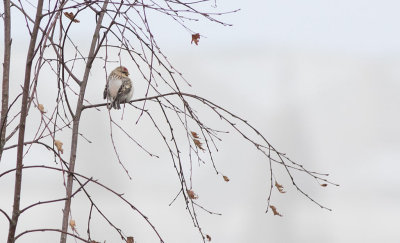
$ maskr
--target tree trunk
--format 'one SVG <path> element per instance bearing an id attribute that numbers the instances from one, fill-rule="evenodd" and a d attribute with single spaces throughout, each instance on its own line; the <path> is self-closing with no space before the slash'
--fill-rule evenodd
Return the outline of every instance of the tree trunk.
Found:
<path id="1" fill-rule="evenodd" d="M 26 119 L 28 112 L 28 108 L 29 86 L 30 82 L 32 65 L 35 53 L 34 52 L 39 28 L 42 17 L 43 0 L 38 0 L 36 16 L 29 46 L 26 62 L 24 83 L 19 126 L 18 145 L 17 151 L 16 172 L 15 180 L 14 199 L 12 217 L 10 224 L 8 238 L 7 243 L 15 243 L 15 234 L 18 221 L 20 213 L 20 203 L 22 180 L 23 153 L 25 134 Z"/>
<path id="2" fill-rule="evenodd" d="M 69 173 L 67 181 L 66 196 L 67 200 L 65 202 L 63 213 L 62 228 L 62 232 L 68 232 L 68 221 L 70 212 L 71 204 L 71 197 L 73 186 L 73 174 L 75 166 L 76 156 L 78 144 L 78 136 L 80 120 L 83 109 L 83 104 L 85 92 L 89 76 L 90 71 L 95 57 L 95 51 L 97 42 L 99 38 L 99 34 L 101 25 L 103 20 L 104 14 L 108 4 L 108 0 L 105 0 L 102 7 L 102 11 L 100 12 L 95 31 L 93 35 L 91 46 L 89 52 L 88 59 L 83 79 L 81 84 L 80 91 L 73 122 L 70 157 L 69 168 Z M 61 233 L 60 243 L 66 243 L 67 237 L 67 233 Z"/>
<path id="3" fill-rule="evenodd" d="M 2 93 L 2 99 L 0 127 L 1 130 L 0 135 L 0 163 L 1 160 L 5 143 L 6 128 L 9 98 L 9 74 L 10 68 L 11 46 L 11 23 L 10 4 L 10 0 L 4 0 L 4 53 L 3 70 Z"/>

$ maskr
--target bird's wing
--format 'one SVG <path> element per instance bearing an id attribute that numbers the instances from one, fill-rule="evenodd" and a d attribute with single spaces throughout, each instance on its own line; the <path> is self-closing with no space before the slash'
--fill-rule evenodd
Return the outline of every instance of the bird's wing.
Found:
<path id="1" fill-rule="evenodd" d="M 108 77 L 106 81 L 105 87 L 103 93 L 103 98 L 105 99 L 110 96 L 109 88 L 109 84 L 111 80 L 113 77 L 112 72 Z"/>
<path id="2" fill-rule="evenodd" d="M 131 91 L 132 87 L 132 83 L 130 79 L 126 77 L 122 78 L 122 84 L 119 89 L 117 95 L 115 99 L 118 100 L 120 100 L 122 96 L 123 97 L 126 96 Z"/>
<path id="3" fill-rule="evenodd" d="M 108 95 L 108 86 L 107 83 L 103 92 L 103 99 L 106 99 Z"/>

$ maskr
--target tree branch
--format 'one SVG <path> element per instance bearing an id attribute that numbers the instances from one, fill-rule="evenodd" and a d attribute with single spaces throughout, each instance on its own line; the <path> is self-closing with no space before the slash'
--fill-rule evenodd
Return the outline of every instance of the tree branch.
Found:
<path id="1" fill-rule="evenodd" d="M 85 92 L 92 64 L 95 58 L 95 51 L 97 42 L 99 38 L 99 34 L 105 12 L 109 1 L 105 0 L 98 18 L 96 28 L 94 32 L 89 53 L 84 75 L 80 88 L 79 98 L 76 106 L 76 110 L 75 115 L 73 118 L 73 125 L 72 132 L 71 147 L 69 169 L 70 174 L 68 175 L 66 193 L 67 197 L 64 208 L 63 212 L 62 229 L 63 233 L 61 234 L 60 243 L 66 243 L 67 235 L 66 233 L 68 229 L 68 220 L 70 211 L 71 203 L 71 198 L 73 183 L 73 174 L 75 167 L 76 155 L 78 143 L 79 127 L 83 104 Z"/>
<path id="2" fill-rule="evenodd" d="M 11 46 L 11 23 L 10 4 L 10 0 L 4 0 L 4 52 L 3 71 L 2 94 L 1 120 L 0 145 L 0 163 L 2 156 L 3 152 L 3 148 L 5 144 L 5 140 L 6 128 L 8 108 L 9 96 L 9 76 L 10 68 Z"/>
<path id="3" fill-rule="evenodd" d="M 15 243 L 15 233 L 20 213 L 20 203 L 22 180 L 23 154 L 24 143 L 25 135 L 25 129 L 26 121 L 28 110 L 28 99 L 32 65 L 35 54 L 35 48 L 39 27 L 42 17 L 43 0 L 38 0 L 35 22 L 32 33 L 27 56 L 26 60 L 25 75 L 21 108 L 21 112 L 19 126 L 18 147 L 17 151 L 16 172 L 15 180 L 14 199 L 12 217 L 9 227 L 9 231 L 7 243 Z"/>

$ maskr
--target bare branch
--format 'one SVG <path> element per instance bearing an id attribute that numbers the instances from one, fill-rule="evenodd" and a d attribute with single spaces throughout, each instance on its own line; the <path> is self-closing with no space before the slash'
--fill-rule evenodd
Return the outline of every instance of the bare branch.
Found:
<path id="1" fill-rule="evenodd" d="M 15 243 L 15 234 L 16 228 L 20 213 L 19 208 L 20 204 L 21 192 L 22 181 L 23 153 L 25 134 L 26 119 L 28 111 L 28 100 L 29 90 L 28 92 L 30 81 L 32 64 L 35 53 L 34 53 L 39 28 L 40 22 L 42 18 L 41 13 L 42 15 L 43 0 L 39 0 L 38 2 L 35 21 L 28 50 L 27 61 L 26 59 L 25 75 L 22 100 L 21 111 L 19 126 L 18 147 L 17 154 L 15 182 L 14 199 L 12 217 L 9 228 L 9 232 L 8 236 L 7 243 Z"/>
<path id="2" fill-rule="evenodd" d="M 4 51 L 3 68 L 2 91 L 2 99 L 1 116 L 1 120 L 0 124 L 1 128 L 0 139 L 0 164 L 3 152 L 3 148 L 5 144 L 6 126 L 7 120 L 9 93 L 9 79 L 10 69 L 11 47 L 11 21 L 10 4 L 10 0 L 3 0 L 4 6 Z"/>
<path id="3" fill-rule="evenodd" d="M 164 15 L 188 32 L 188 44 L 192 34 L 197 33 L 189 25 L 194 21 L 205 20 L 225 26 L 231 25 L 220 20 L 220 16 L 238 11 L 217 12 L 213 9 L 209 10 L 205 6 L 216 8 L 216 0 L 199 0 L 189 1 L 167 0 L 162 1 L 148 0 L 128 0 L 120 1 L 110 0 L 76 1 L 61 0 L 36 2 L 5 0 L 4 26 L 5 42 L 1 119 L 0 161 L 3 152 L 17 154 L 16 168 L 0 173 L 0 177 L 15 171 L 16 176 L 13 211 L 9 217 L 5 210 L 0 210 L 10 222 L 8 243 L 14 243 L 17 238 L 35 232 L 60 232 L 60 243 L 66 243 L 68 235 L 75 237 L 75 241 L 91 242 L 92 235 L 97 224 L 97 216 L 125 242 L 128 238 L 122 227 L 116 224 L 94 198 L 86 185 L 96 184 L 118 198 L 122 204 L 126 204 L 150 226 L 160 241 L 164 242 L 159 233 L 147 217 L 121 194 L 94 179 L 89 175 L 82 175 L 75 172 L 76 163 L 80 161 L 77 157 L 79 137 L 91 143 L 92 139 L 87 137 L 81 127 L 83 111 L 93 109 L 109 115 L 110 135 L 113 148 L 119 162 L 129 177 L 128 169 L 119 154 L 124 148 L 118 147 L 116 132 L 120 132 L 125 139 L 151 157 L 158 157 L 155 152 L 143 145 L 131 131 L 129 126 L 145 120 L 153 131 L 148 134 L 161 141 L 167 150 L 178 181 L 177 192 L 170 205 L 177 200 L 182 200 L 187 215 L 200 235 L 200 240 L 204 242 L 210 237 L 204 233 L 197 212 L 220 215 L 196 201 L 196 164 L 209 166 L 218 175 L 229 181 L 214 159 L 223 136 L 232 131 L 263 155 L 267 166 L 266 175 L 269 179 L 266 199 L 267 209 L 272 208 L 274 180 L 278 175 L 275 169 L 282 169 L 283 175 L 288 177 L 298 193 L 322 208 L 328 209 L 308 194 L 300 185 L 295 173 L 300 172 L 313 180 L 320 186 L 338 185 L 328 180 L 328 175 L 310 170 L 276 149 L 257 128 L 240 116 L 200 95 L 182 92 L 191 85 L 173 65 L 158 44 L 151 23 L 152 13 Z M 102 109 L 107 103 L 95 104 L 88 94 L 87 89 L 90 76 L 100 71 L 93 68 L 100 64 L 103 68 L 107 85 L 110 65 L 118 65 L 134 69 L 133 87 L 144 87 L 134 100 L 123 101 L 124 107 L 121 118 L 132 109 L 139 115 L 131 121 L 117 122 L 111 115 L 114 111 Z M 9 8 L 13 6 L 19 17 L 24 18 L 30 40 L 21 94 L 9 105 L 8 88 L 9 78 L 11 41 Z M 65 197 L 55 197 L 31 202 L 23 209 L 18 209 L 21 195 L 21 183 L 23 169 L 39 168 L 59 172 L 65 186 Z M 40 205 L 45 206 L 64 201 L 61 229 L 22 229 L 20 234 L 15 237 L 15 230 L 20 215 L 29 209 Z M 88 239 L 79 238 L 76 231 L 68 232 L 69 218 L 72 214 L 72 202 L 79 191 L 88 204 L 87 233 Z M 48 149 L 45 153 L 59 168 L 43 165 L 23 166 L 23 158 L 39 147 Z M 93 33 L 88 47 L 78 41 L 73 32 L 86 28 Z M 203 113 L 211 114 L 218 123 L 210 125 Z M 62 143 L 70 145 L 69 157 L 63 153 Z M 34 112 L 35 121 L 26 120 L 29 112 Z M 17 144 L 8 144 L 12 139 L 18 133 Z M 42 89 L 43 79 L 48 83 L 48 90 Z M 53 101 L 42 98 L 48 92 Z M 14 104 L 21 102 L 21 109 L 16 109 Z M 79 187 L 73 192 L 73 183 L 78 183 Z M 65 138 L 66 133 L 71 135 L 70 139 Z M 36 9 L 36 17 L 31 13 Z M 86 16 L 92 16 L 91 22 Z M 223 128 L 217 128 L 221 123 Z"/>

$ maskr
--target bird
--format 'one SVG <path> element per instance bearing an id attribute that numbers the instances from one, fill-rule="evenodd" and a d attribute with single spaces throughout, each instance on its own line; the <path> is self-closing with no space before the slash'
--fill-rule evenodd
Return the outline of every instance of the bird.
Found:
<path id="1" fill-rule="evenodd" d="M 111 101 L 110 105 L 107 102 L 107 108 L 109 109 L 113 108 L 116 109 L 120 109 L 120 103 L 126 102 L 130 101 L 133 95 L 134 90 L 131 79 L 129 77 L 129 73 L 127 68 L 123 66 L 119 66 L 112 71 L 109 75 L 107 80 L 103 94 L 103 98 Z"/>

